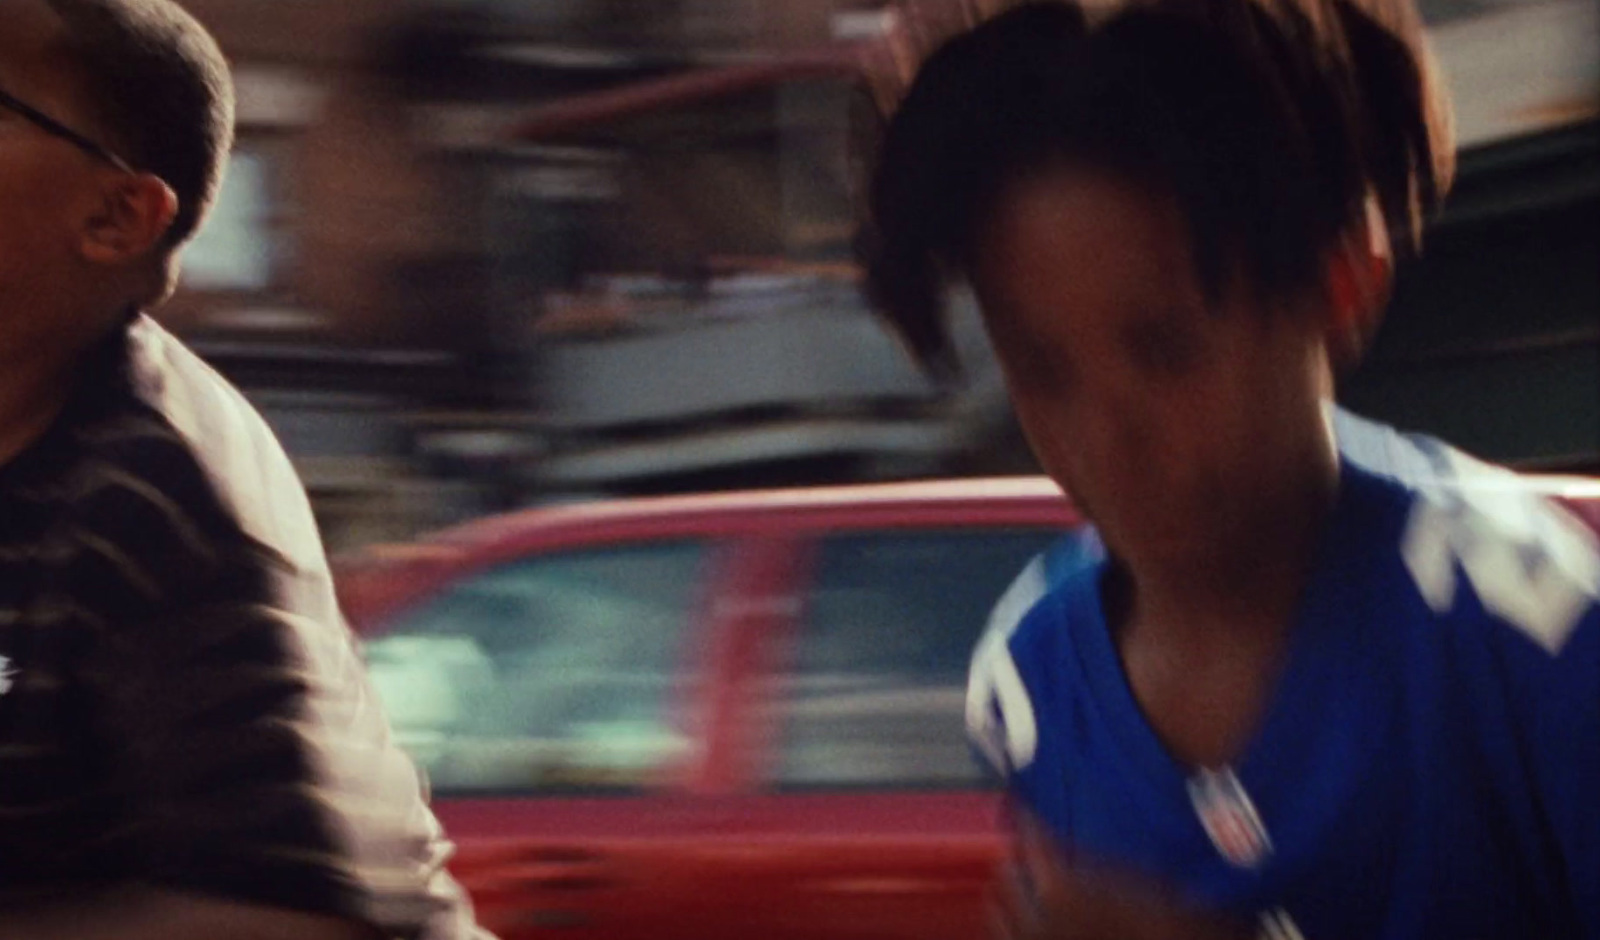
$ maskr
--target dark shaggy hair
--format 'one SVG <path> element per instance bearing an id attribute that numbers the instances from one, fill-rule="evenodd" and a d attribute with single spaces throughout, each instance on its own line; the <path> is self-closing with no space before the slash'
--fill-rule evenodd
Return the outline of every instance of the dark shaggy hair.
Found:
<path id="1" fill-rule="evenodd" d="M 1234 272 L 1267 297 L 1319 287 L 1327 251 L 1362 218 L 1369 195 L 1375 198 L 1397 257 L 1419 250 L 1422 224 L 1442 200 L 1453 170 L 1448 107 L 1429 70 L 1416 11 L 1404 0 L 1133 0 L 1093 22 L 1076 3 L 1032 2 L 1016 7 L 946 43 L 925 62 L 882 138 L 861 245 L 871 293 L 924 363 L 940 371 L 954 366 L 941 305 L 947 278 L 967 272 L 985 216 L 1005 184 L 1052 165 L 1077 162 L 1118 172 L 1174 196 L 1190 227 L 1200 279 L 1215 300 Z"/>
<path id="2" fill-rule="evenodd" d="M 234 92 L 227 62 L 211 35 L 191 16 L 171 0 L 45 0 L 67 28 L 67 50 L 85 86 L 92 119 L 107 138 L 107 144 L 138 169 L 161 177 L 176 193 L 180 207 L 165 240 L 166 248 L 176 249 L 194 235 L 216 197 L 234 133 Z"/>

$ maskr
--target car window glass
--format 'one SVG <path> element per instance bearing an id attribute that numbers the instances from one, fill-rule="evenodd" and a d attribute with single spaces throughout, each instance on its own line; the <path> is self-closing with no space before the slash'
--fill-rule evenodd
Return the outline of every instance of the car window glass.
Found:
<path id="1" fill-rule="evenodd" d="M 779 684 L 782 732 L 778 784 L 788 787 L 871 786 L 974 786 L 982 779 L 965 739 L 964 683 L 971 654 L 994 604 L 1027 563 L 1061 533 L 1049 530 L 974 530 L 966 531 L 879 533 L 830 538 L 820 544 L 812 586 L 796 637 L 791 671 Z"/>
<path id="2" fill-rule="evenodd" d="M 441 793 L 632 788 L 644 785 L 655 771 L 684 754 L 689 742 L 671 713 L 706 550 L 700 543 L 682 542 L 537 557 L 468 577 L 397 619 L 390 630 L 367 643 L 369 671 L 399 739 Z"/>

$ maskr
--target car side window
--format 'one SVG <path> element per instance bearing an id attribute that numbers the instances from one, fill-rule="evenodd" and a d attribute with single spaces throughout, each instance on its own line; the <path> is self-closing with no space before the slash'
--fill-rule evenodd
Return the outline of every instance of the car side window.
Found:
<path id="1" fill-rule="evenodd" d="M 532 557 L 468 577 L 406 613 L 366 646 L 370 674 L 397 736 L 442 795 L 636 789 L 687 751 L 690 742 L 671 714 L 708 549 L 700 542 L 673 542 Z"/>
<path id="2" fill-rule="evenodd" d="M 1005 530 L 975 528 L 968 530 L 886 532 L 828 538 L 820 542 L 811 589 L 797 632 L 790 671 L 780 682 L 781 752 L 777 783 L 782 787 L 977 787 L 984 779 L 966 741 L 964 716 L 965 684 L 971 655 L 994 604 L 1031 559 L 1062 534 L 1051 529 Z"/>

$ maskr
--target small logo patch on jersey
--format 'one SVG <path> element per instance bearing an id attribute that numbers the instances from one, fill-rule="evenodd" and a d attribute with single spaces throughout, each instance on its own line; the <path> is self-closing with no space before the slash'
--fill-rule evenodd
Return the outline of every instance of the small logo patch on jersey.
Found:
<path id="1" fill-rule="evenodd" d="M 1270 838 L 1251 799 L 1232 770 L 1225 768 L 1221 770 L 1203 770 L 1189 782 L 1190 796 L 1202 826 L 1218 852 L 1233 865 L 1242 868 L 1256 868 L 1272 850 Z"/>

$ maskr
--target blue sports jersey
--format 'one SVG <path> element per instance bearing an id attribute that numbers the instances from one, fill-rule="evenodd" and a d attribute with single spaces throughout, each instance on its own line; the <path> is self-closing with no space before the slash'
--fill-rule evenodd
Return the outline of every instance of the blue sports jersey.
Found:
<path id="1" fill-rule="evenodd" d="M 1006 612 L 1029 592 L 1027 573 L 996 610 L 996 625 L 975 656 L 968 708 L 976 746 L 1003 773 L 1013 798 L 1078 852 L 1149 874 L 1211 908 L 1260 918 L 1280 935 L 1318 938 L 1600 938 L 1600 554 L 1594 534 L 1559 508 L 1518 485 L 1517 477 L 1434 444 L 1361 423 L 1355 437 L 1381 451 L 1357 453 L 1340 428 L 1341 480 L 1339 499 L 1291 634 L 1285 670 L 1255 739 L 1234 766 L 1196 770 L 1178 765 L 1147 724 L 1128 686 L 1103 613 L 1099 588 L 1106 563 L 1091 537 L 1059 552 L 1068 565 L 1038 561 L 1032 579 L 1050 590 L 1013 628 Z"/>

